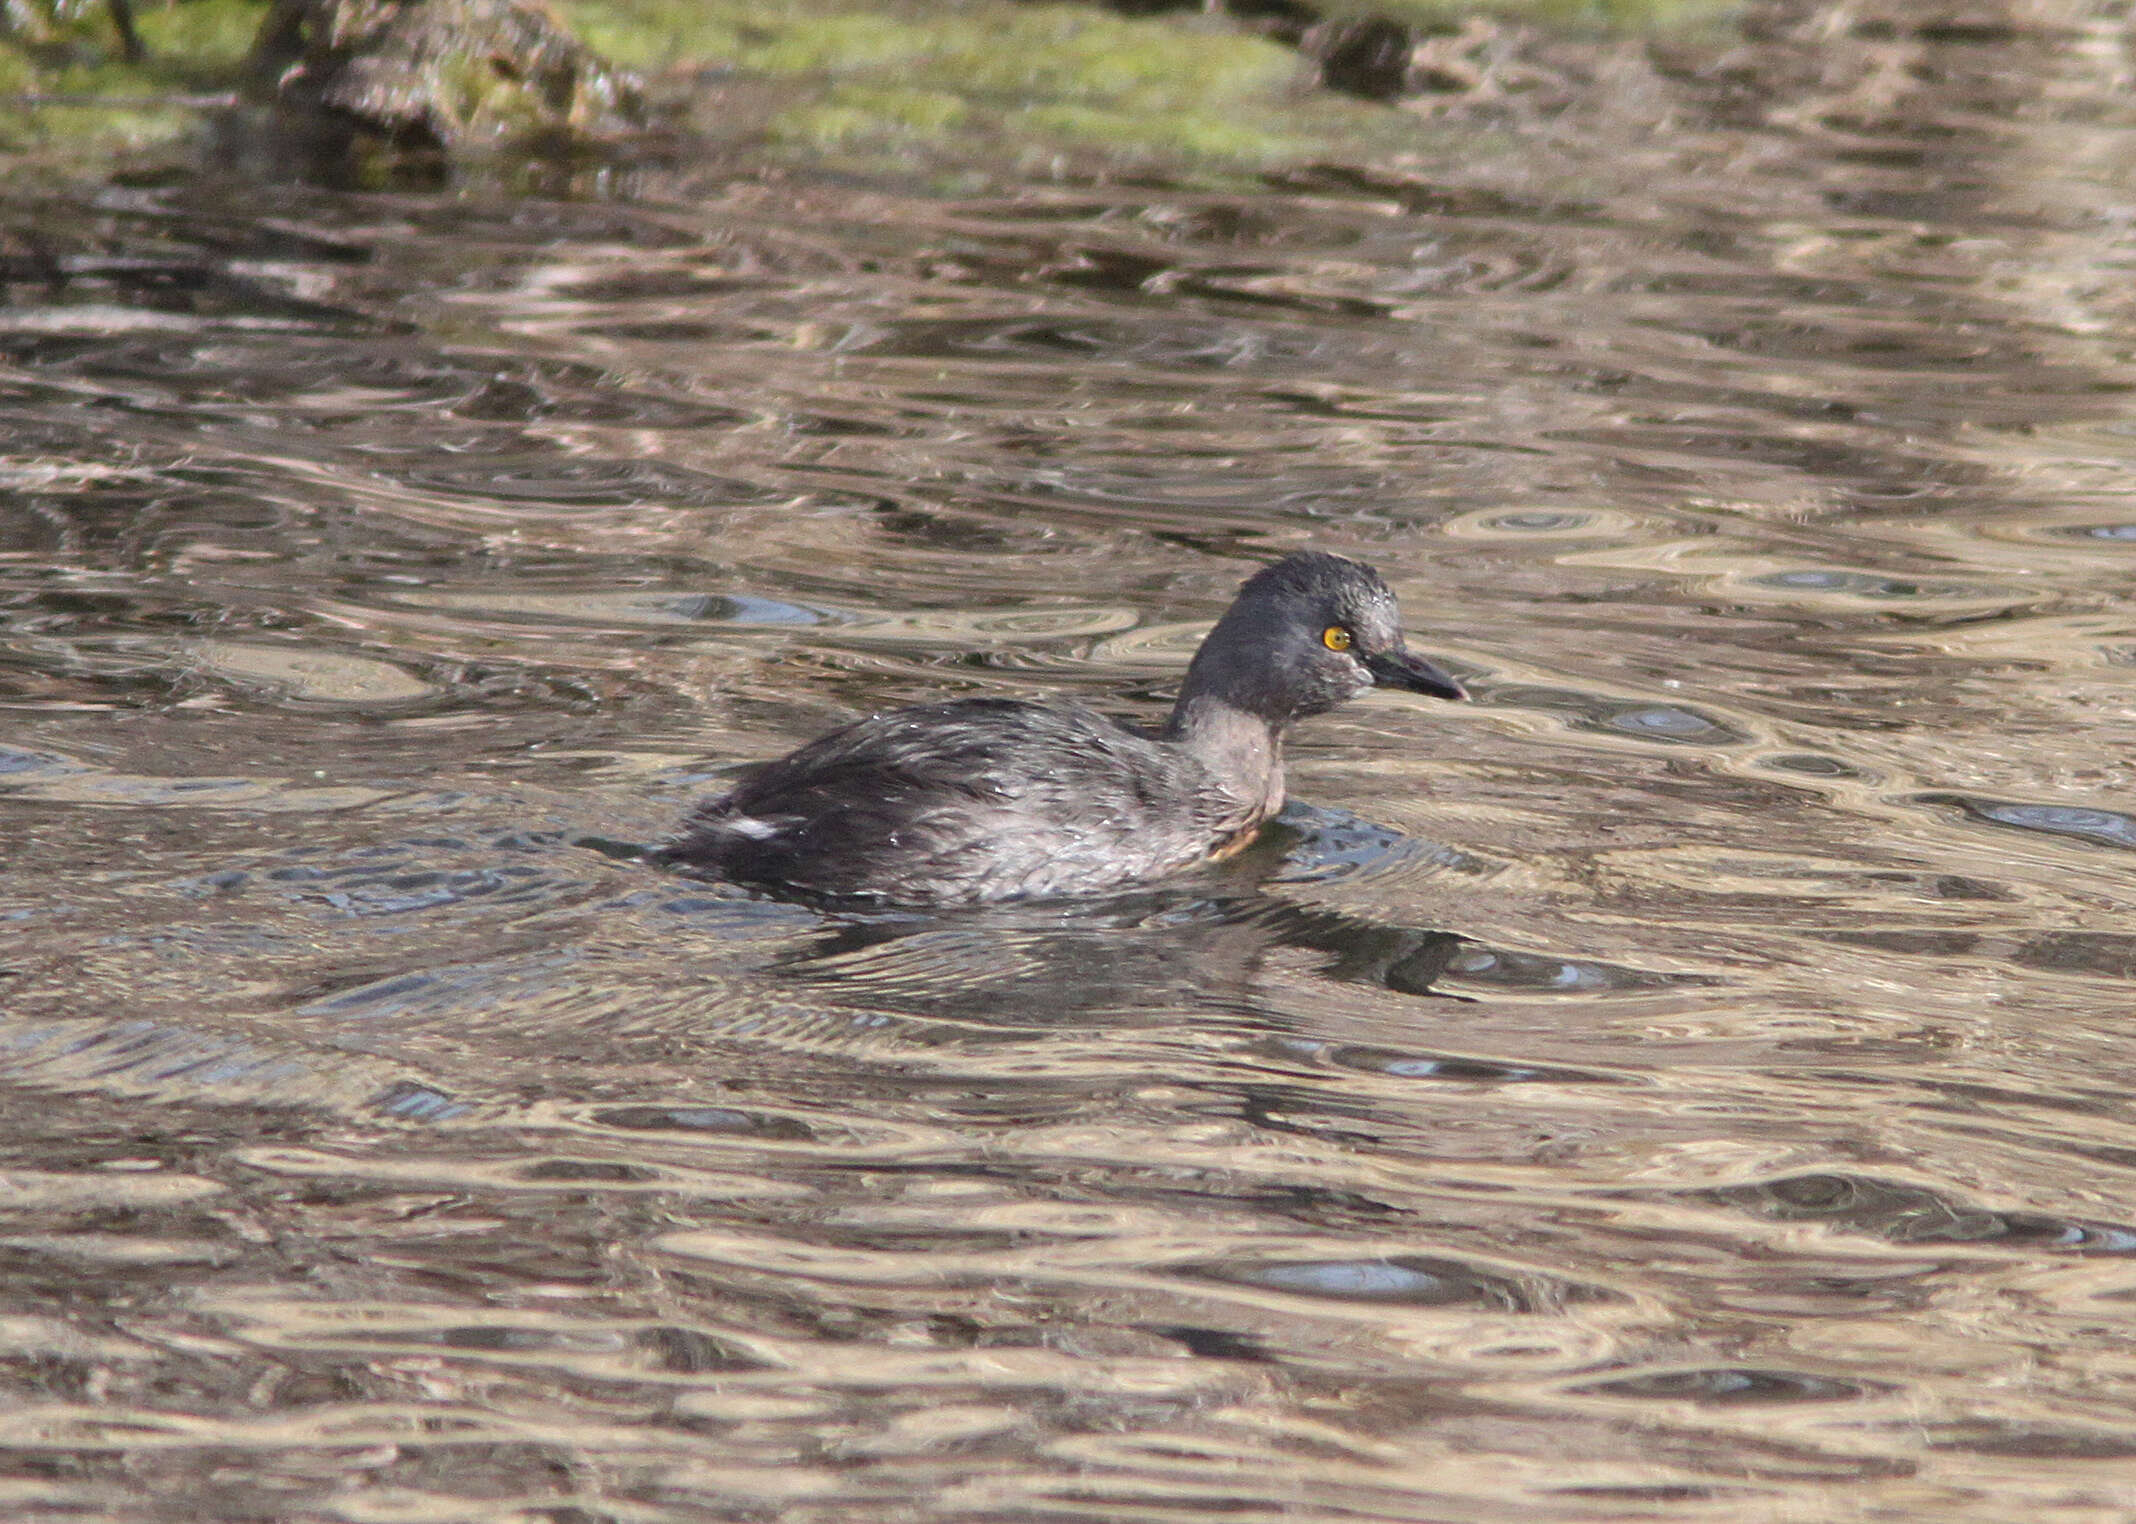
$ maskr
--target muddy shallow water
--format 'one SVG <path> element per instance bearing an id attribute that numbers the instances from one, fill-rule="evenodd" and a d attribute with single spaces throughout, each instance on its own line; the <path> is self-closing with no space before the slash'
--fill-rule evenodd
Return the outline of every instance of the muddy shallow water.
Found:
<path id="1" fill-rule="evenodd" d="M 242 1519 L 2114 1519 L 2136 1510 L 2136 930 L 2133 926 L 2136 148 L 2117 36 L 2070 29 L 1928 36 L 1899 94 L 1683 120 L 1638 146 L 1504 134 L 1455 163 L 1292 172 L 1253 190 L 1028 182 L 955 197 L 876 180 L 743 177 L 598 202 L 333 195 L 194 184 L 48 201 L 34 215 L 96 237 L 0 312 L 6 497 L 0 516 L 0 1495 L 13 1515 Z M 829 915 L 655 872 L 628 857 L 731 771 L 876 706 L 962 694 L 1070 695 L 1134 719 L 1157 717 L 1197 637 L 1253 565 L 1301 544 L 1371 559 L 1402 594 L 1413 641 L 1464 676 L 1473 706 L 1377 696 L 1300 731 L 1283 829 L 1224 870 L 1108 902 L 934 917 Z"/>

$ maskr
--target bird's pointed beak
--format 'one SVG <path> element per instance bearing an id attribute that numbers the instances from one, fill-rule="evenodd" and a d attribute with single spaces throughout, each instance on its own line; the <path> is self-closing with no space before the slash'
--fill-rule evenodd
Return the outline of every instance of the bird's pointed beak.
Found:
<path id="1" fill-rule="evenodd" d="M 1456 678 L 1431 662 L 1404 649 L 1367 655 L 1364 664 L 1377 685 L 1421 693 L 1447 700 L 1464 700 L 1468 696 Z"/>

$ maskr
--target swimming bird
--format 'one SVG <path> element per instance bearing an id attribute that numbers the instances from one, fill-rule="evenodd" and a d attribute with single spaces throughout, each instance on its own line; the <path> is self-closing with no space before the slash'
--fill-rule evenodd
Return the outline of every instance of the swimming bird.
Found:
<path id="1" fill-rule="evenodd" d="M 1117 890 L 1242 850 L 1285 801 L 1281 738 L 1293 722 L 1329 711 L 1377 685 L 1458 701 L 1466 696 L 1454 677 L 1405 648 L 1394 595 L 1372 567 L 1330 553 L 1301 551 L 1254 573 L 1197 650 L 1166 725 L 1154 732 L 1131 729 L 1081 706 L 983 698 L 913 706 L 862 719 L 769 764 L 730 792 L 699 805 L 678 836 L 649 854 L 655 862 L 814 900 L 922 907 L 966 905 Z"/>

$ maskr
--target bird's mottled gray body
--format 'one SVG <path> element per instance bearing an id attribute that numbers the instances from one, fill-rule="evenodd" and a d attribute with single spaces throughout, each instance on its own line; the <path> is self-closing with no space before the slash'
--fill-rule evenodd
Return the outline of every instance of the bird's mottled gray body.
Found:
<path id="1" fill-rule="evenodd" d="M 1292 720 L 1332 709 L 1378 682 L 1451 698 L 1462 696 L 1452 679 L 1403 649 L 1392 595 L 1372 569 L 1334 556 L 1303 552 L 1252 577 L 1198 652 L 1164 731 L 1144 736 L 1079 706 L 979 699 L 914 707 L 868 718 L 816 740 L 698 809 L 680 836 L 656 852 L 658 861 L 815 897 L 919 905 L 948 905 L 1103 892 L 1170 873 L 1239 845 L 1284 802 L 1280 736 Z"/>
<path id="2" fill-rule="evenodd" d="M 1083 708 L 976 699 L 904 709 L 871 717 L 814 741 L 703 808 L 668 853 L 683 860 L 714 859 L 726 875 L 833 898 L 882 897 L 917 905 L 1097 892 L 1183 868 L 1260 823 L 1267 805 L 1235 796 L 1185 751 L 1137 735 Z"/>

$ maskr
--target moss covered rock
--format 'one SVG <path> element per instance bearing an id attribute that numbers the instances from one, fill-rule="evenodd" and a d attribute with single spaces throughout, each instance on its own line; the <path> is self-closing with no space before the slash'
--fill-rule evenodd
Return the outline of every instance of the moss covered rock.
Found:
<path id="1" fill-rule="evenodd" d="M 251 94 L 265 99 L 312 136 L 315 151 L 345 139 L 345 153 L 382 162 L 397 173 L 430 157 L 439 163 L 468 145 L 546 138 L 578 139 L 635 128 L 640 118 L 638 82 L 583 45 L 549 10 L 529 0 L 274 0 L 250 60 Z"/>

